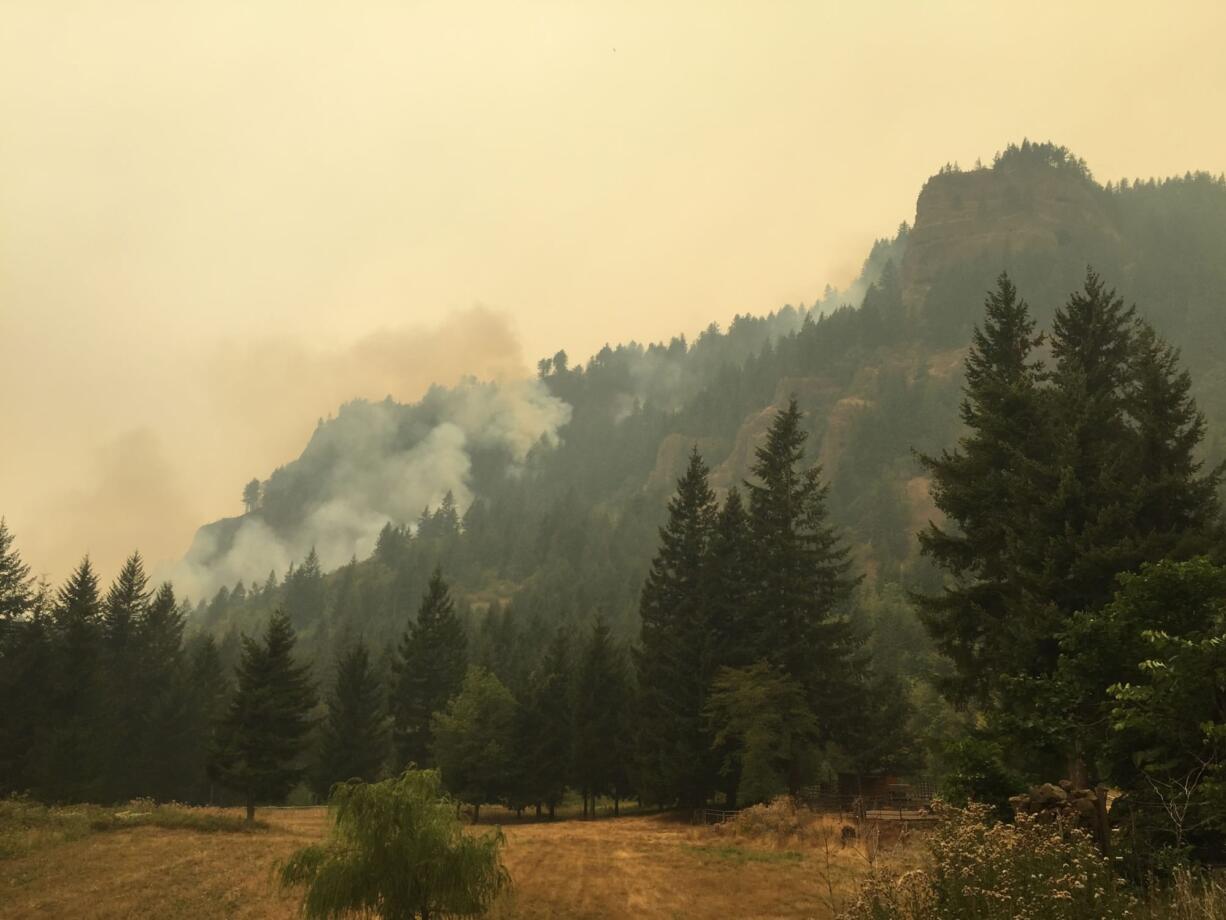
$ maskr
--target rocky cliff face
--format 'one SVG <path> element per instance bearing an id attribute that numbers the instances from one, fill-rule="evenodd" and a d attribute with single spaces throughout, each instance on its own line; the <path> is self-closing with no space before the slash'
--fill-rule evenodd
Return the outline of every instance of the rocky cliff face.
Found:
<path id="1" fill-rule="evenodd" d="M 921 309 L 940 274 L 956 266 L 986 262 L 1007 267 L 1019 253 L 1037 254 L 1051 253 L 1075 241 L 1097 238 L 1103 242 L 1119 242 L 1120 236 L 1100 187 L 1087 177 L 1071 170 L 1040 168 L 1018 163 L 964 172 L 944 172 L 929 179 L 919 195 L 914 225 L 909 235 L 900 273 L 904 305 L 912 315 Z"/>

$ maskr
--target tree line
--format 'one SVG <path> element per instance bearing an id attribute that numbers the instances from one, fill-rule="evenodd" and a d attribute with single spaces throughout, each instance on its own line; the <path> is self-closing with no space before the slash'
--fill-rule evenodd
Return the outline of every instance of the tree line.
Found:
<path id="1" fill-rule="evenodd" d="M 584 814 L 594 813 L 597 798 L 636 798 L 658 805 L 698 805 L 715 795 L 760 800 L 812 778 L 820 746 L 842 743 L 848 751 L 869 723 L 897 737 L 900 725 L 874 721 L 868 701 L 886 691 L 869 680 L 846 607 L 853 585 L 847 551 L 825 517 L 826 486 L 804 461 L 800 412 L 794 399 L 775 419 L 757 458 L 747 504 L 735 488 L 719 504 L 695 448 L 660 533 L 660 548 L 642 592 L 640 642 L 628 649 L 599 615 L 582 631 L 560 626 L 542 648 L 514 650 L 475 645 L 438 568 L 395 647 L 378 659 L 361 639 L 341 643 L 323 701 L 309 665 L 297 662 L 293 611 L 272 613 L 259 637 L 244 636 L 232 674 L 226 674 L 216 641 L 206 632 L 185 639 L 185 615 L 169 584 L 151 590 L 140 555 L 132 555 L 105 596 L 87 557 L 57 593 L 34 583 L 4 528 L 0 553 L 5 578 L 4 707 L 19 716 L 7 722 L 2 787 L 30 791 L 46 799 L 114 801 L 141 795 L 188 801 L 239 800 L 252 812 L 258 802 L 279 801 L 304 780 L 322 798 L 334 782 L 354 777 L 372 780 L 410 765 L 440 767 L 449 790 L 461 800 L 554 812 L 569 788 L 582 795 Z M 309 605 L 322 574 L 314 554 L 285 578 L 284 593 L 290 604 Z M 440 530 L 458 526 L 446 504 L 422 521 Z M 754 716 L 762 705 L 779 709 L 779 719 L 762 721 Z M 529 660 L 509 672 L 505 666 L 516 651 Z M 398 532 L 387 530 L 380 553 Z"/>

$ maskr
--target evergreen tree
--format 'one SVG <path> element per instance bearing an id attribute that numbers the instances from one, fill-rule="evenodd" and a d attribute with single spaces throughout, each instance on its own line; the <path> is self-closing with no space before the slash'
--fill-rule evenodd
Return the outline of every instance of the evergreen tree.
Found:
<path id="1" fill-rule="evenodd" d="M 237 672 L 237 687 L 218 733 L 218 745 L 211 764 L 217 780 L 243 795 L 248 821 L 253 821 L 257 802 L 281 801 L 305 773 L 302 760 L 311 726 L 310 713 L 317 700 L 307 666 L 295 664 L 293 654 L 296 638 L 288 617 L 278 610 L 271 617 L 262 642 L 244 636 L 242 656 Z"/>
<path id="2" fill-rule="evenodd" d="M 138 743 L 132 754 L 133 785 L 139 793 L 163 801 L 184 798 L 192 792 L 190 780 L 196 761 L 192 689 L 183 654 L 183 618 L 171 585 L 165 582 L 153 597 L 138 627 L 138 643 L 142 662 L 139 672 L 138 699 L 140 714 Z"/>
<path id="3" fill-rule="evenodd" d="M 145 715 L 141 693 L 145 662 L 139 635 L 151 597 L 142 557 L 135 551 L 126 561 L 112 584 L 102 605 L 102 638 L 104 691 L 109 701 L 104 713 L 102 797 L 107 801 L 127 800 L 141 793 L 137 771 L 133 771 L 133 756 L 140 748 Z"/>
<path id="4" fill-rule="evenodd" d="M 435 569 L 420 605 L 417 619 L 404 634 L 399 645 L 391 704 L 393 735 L 400 766 L 412 763 L 422 766 L 430 763 L 432 750 L 431 719 L 459 691 L 466 670 L 466 637 L 440 569 Z"/>
<path id="5" fill-rule="evenodd" d="M 244 487 L 242 495 L 242 499 L 245 510 L 248 514 L 252 513 L 258 509 L 260 505 L 262 497 L 262 485 L 258 478 L 253 478 Z"/>
<path id="6" fill-rule="evenodd" d="M 1136 425 L 1137 438 L 1130 495 L 1132 523 L 1138 533 L 1138 559 L 1154 560 L 1170 553 L 1182 558 L 1198 554 L 1220 552 L 1223 548 L 1218 494 L 1226 464 L 1205 471 L 1198 453 L 1206 432 L 1206 422 L 1191 396 L 1192 381 L 1189 373 L 1180 366 L 1179 351 L 1162 340 L 1147 323 L 1141 323 L 1136 332 L 1131 364 L 1131 379 L 1126 397 L 1128 410 Z"/>
<path id="7" fill-rule="evenodd" d="M 302 564 L 287 575 L 285 601 L 291 621 L 300 629 L 320 623 L 323 618 L 325 606 L 324 576 L 318 554 L 313 546 Z"/>
<path id="8" fill-rule="evenodd" d="M 19 618 L 29 610 L 34 600 L 34 581 L 29 568 L 13 545 L 14 538 L 4 518 L 0 517 L 0 630 L 5 629 L 4 622 Z"/>
<path id="9" fill-rule="evenodd" d="M 533 802 L 546 806 L 550 817 L 554 817 L 556 806 L 562 802 L 570 773 L 575 725 L 573 711 L 573 675 L 569 636 L 560 628 L 555 634 L 531 679 L 525 703 L 521 708 L 518 738 L 516 747 L 524 802 Z"/>
<path id="10" fill-rule="evenodd" d="M 45 716 L 45 689 L 42 685 L 49 675 L 50 644 L 45 616 L 30 617 L 35 601 L 34 582 L 26 565 L 13 545 L 13 537 L 4 519 L 0 517 L 0 709 L 5 715 L 0 725 L 0 795 L 24 788 L 29 774 L 28 754 L 39 724 Z"/>
<path id="11" fill-rule="evenodd" d="M 812 709 L 829 741 L 854 714 L 858 676 L 852 659 L 857 641 L 841 610 L 857 580 L 849 576 L 848 551 L 827 519 L 826 498 L 828 487 L 822 483 L 817 466 L 801 469 L 806 434 L 801 427 L 802 415 L 794 398 L 776 415 L 764 444 L 757 448 L 752 472 L 759 482 L 750 484 L 750 526 L 755 554 L 756 588 L 751 603 L 748 632 L 758 637 L 757 653 L 804 689 Z M 801 763 L 791 763 L 793 786 Z"/>
<path id="12" fill-rule="evenodd" d="M 1018 520 L 1025 512 L 1020 478 L 1045 448 L 1043 395 L 1039 389 L 1043 374 L 1032 353 L 1041 340 L 1026 304 L 1007 275 L 1002 273 L 993 292 L 987 295 L 983 325 L 975 328 L 965 366 L 965 385 L 960 414 L 967 431 L 954 450 L 919 458 L 931 477 L 933 502 L 955 527 L 931 524 L 919 535 L 921 550 L 952 576 L 940 596 L 920 598 L 922 616 L 940 650 L 955 663 L 957 680 L 947 686 L 957 697 L 982 696 L 991 677 L 1010 667 L 1014 653 L 1027 654 L 1009 644 L 1007 637 L 1008 603 L 1015 590 L 1016 563 L 1011 557 Z"/>
<path id="13" fill-rule="evenodd" d="M 62 801 L 99 801 L 102 795 L 102 778 L 103 717 L 105 712 L 102 646 L 102 617 L 98 578 L 87 555 L 60 590 L 52 614 L 54 674 L 50 693 L 52 717 L 41 736 L 36 757 L 39 777 L 38 788 L 45 798 Z"/>
<path id="14" fill-rule="evenodd" d="M 325 800 L 333 784 L 354 778 L 369 782 L 379 780 L 388 752 L 388 738 L 383 688 L 372 665 L 367 647 L 361 641 L 344 650 L 337 656 L 335 681 L 327 702 L 327 715 L 323 724 L 319 758 L 315 779 L 316 794 Z"/>
<path id="15" fill-rule="evenodd" d="M 747 616 L 752 607 L 755 578 L 755 560 L 749 518 L 739 491 L 734 485 L 729 491 L 716 519 L 709 546 L 707 566 L 709 624 L 712 635 L 712 657 L 714 666 L 743 666 L 751 663 L 756 653 L 765 654 Z"/>
<path id="16" fill-rule="evenodd" d="M 574 772 L 575 782 L 584 797 L 584 816 L 594 815 L 596 798 L 603 795 L 613 795 L 616 801 L 625 791 L 628 762 L 627 715 L 631 702 L 623 651 L 613 641 L 607 624 L 599 617 L 594 624 L 590 638 L 580 657 L 575 686 Z"/>
<path id="17" fill-rule="evenodd" d="M 640 604 L 641 633 L 636 658 L 639 689 L 639 740 L 640 772 L 643 791 L 653 801 L 694 806 L 705 802 L 713 782 L 715 769 L 702 714 L 711 674 L 715 640 L 709 620 L 710 577 L 708 554 L 716 518 L 717 503 L 708 481 L 708 468 L 695 447 L 668 507 L 668 521 L 660 530 L 660 545 L 643 588 Z"/>
<path id="18" fill-rule="evenodd" d="M 219 747 L 219 731 L 227 709 L 230 690 L 218 645 L 211 635 L 206 634 L 195 639 L 190 647 L 188 676 L 192 703 L 190 716 L 192 745 L 191 769 L 187 779 L 192 800 L 212 804 L 215 797 L 214 783 L 209 766 L 211 752 Z"/>

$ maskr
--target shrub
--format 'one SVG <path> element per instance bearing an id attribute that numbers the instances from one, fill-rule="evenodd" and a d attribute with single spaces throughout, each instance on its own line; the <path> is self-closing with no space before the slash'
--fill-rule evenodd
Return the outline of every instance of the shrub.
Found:
<path id="1" fill-rule="evenodd" d="M 1011 815 L 1008 798 L 1024 786 L 1023 782 L 1006 767 L 1001 747 L 994 742 L 972 736 L 965 736 L 950 743 L 944 753 L 946 771 L 940 791 L 947 802 L 962 806 L 972 802 L 986 803 L 995 809 L 999 817 L 1005 818 Z"/>
<path id="2" fill-rule="evenodd" d="M 940 821 L 927 840 L 930 867 L 895 877 L 874 875 L 846 915 L 847 920 L 1108 920 L 1139 916 L 1139 906 L 1085 832 L 1058 822 L 1021 814 L 1013 825 L 994 821 L 991 807 L 975 803 L 963 809 L 939 805 Z"/>
<path id="3" fill-rule="evenodd" d="M 329 841 L 301 849 L 282 867 L 281 881 L 284 886 L 306 885 L 302 911 L 310 918 L 332 918 L 350 915 L 401 919 L 475 915 L 484 912 L 510 879 L 500 859 L 504 839 L 500 829 L 478 836 L 465 833 L 455 813 L 455 804 L 444 796 L 438 771 L 409 770 L 399 777 L 370 785 L 356 780 L 334 786 L 330 803 L 334 823 Z"/>

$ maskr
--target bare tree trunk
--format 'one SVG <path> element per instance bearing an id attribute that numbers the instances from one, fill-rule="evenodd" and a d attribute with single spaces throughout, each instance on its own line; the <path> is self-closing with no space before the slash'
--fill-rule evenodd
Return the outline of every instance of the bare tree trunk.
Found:
<path id="1" fill-rule="evenodd" d="M 548 816 L 550 820 L 554 820 L 556 817 L 556 803 L 551 800 L 548 804 Z"/>
<path id="2" fill-rule="evenodd" d="M 473 806 L 473 820 L 472 822 L 475 826 L 479 821 L 479 817 L 481 805 L 478 803 Z"/>
<path id="3" fill-rule="evenodd" d="M 535 803 L 535 816 L 538 820 L 541 816 L 542 812 L 542 803 L 539 801 Z"/>
<path id="4" fill-rule="evenodd" d="M 248 793 L 246 797 L 246 822 L 250 824 L 254 822 L 255 814 L 255 803 L 253 793 Z"/>
<path id="5" fill-rule="evenodd" d="M 619 808 L 620 798 L 616 796 L 614 798 L 614 816 L 617 817 L 620 815 Z"/>

